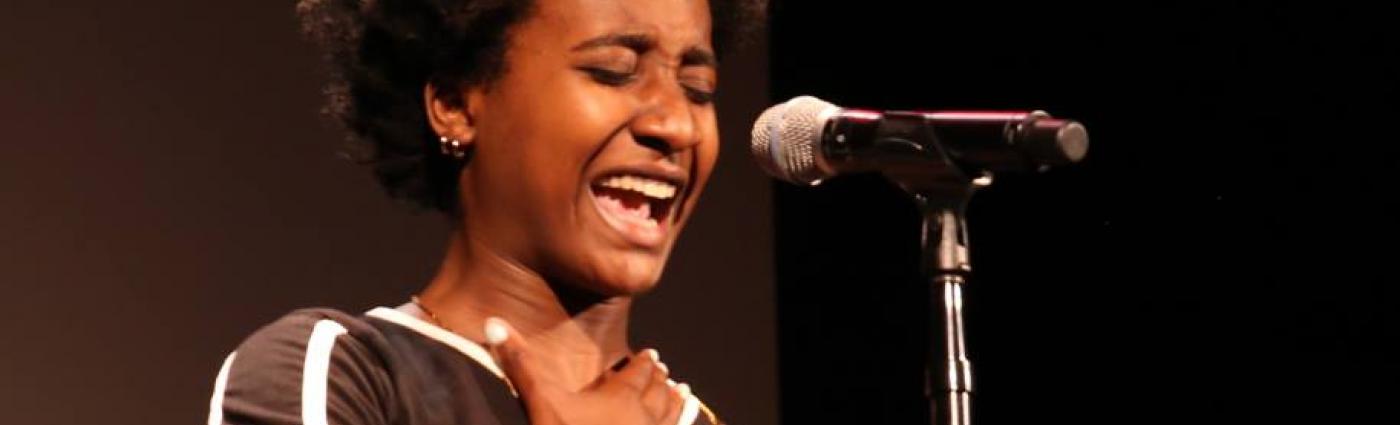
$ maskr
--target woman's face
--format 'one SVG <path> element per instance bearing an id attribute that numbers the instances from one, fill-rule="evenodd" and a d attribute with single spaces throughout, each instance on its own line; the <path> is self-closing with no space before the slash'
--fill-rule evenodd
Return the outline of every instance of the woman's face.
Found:
<path id="1" fill-rule="evenodd" d="M 717 80 L 711 45 L 709 8 L 706 0 L 538 0 L 534 11 L 512 30 L 503 75 L 488 86 L 463 92 L 476 151 L 461 177 L 465 232 L 477 244 L 551 280 L 605 296 L 637 294 L 654 286 L 675 241 L 713 167 L 719 149 L 714 107 L 711 101 Z"/>

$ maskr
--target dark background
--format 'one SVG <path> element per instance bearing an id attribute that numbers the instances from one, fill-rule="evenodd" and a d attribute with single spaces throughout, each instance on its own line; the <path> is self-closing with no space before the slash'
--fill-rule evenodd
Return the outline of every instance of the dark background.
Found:
<path id="1" fill-rule="evenodd" d="M 1093 143 L 1084 163 L 1033 176 L 1002 176 L 970 204 L 973 275 L 967 306 L 978 423 L 1394 423 L 1400 371 L 1396 350 L 1398 298 L 1388 266 L 1396 253 L 1397 81 L 1400 37 L 1379 7 L 1228 2 L 1140 3 L 841 2 L 775 1 L 771 43 L 725 63 L 721 101 L 725 149 L 717 172 L 658 292 L 639 305 L 636 340 L 660 346 L 670 365 L 733 423 L 919 423 L 926 419 L 921 390 L 925 287 L 915 272 L 917 215 L 901 193 L 873 176 L 843 177 L 816 189 L 772 186 L 748 163 L 747 126 L 769 101 L 809 93 L 843 105 L 879 108 L 1039 108 L 1086 123 Z M 383 198 L 365 170 L 335 157 L 342 136 L 318 116 L 320 75 L 311 48 L 297 39 L 290 2 L 54 2 L 11 0 L 0 12 L 0 300 L 0 424 L 200 423 L 219 361 L 246 333 L 293 308 L 319 304 L 354 311 L 401 302 L 431 274 L 445 241 L 443 223 L 431 214 L 416 214 Z"/>
<path id="2" fill-rule="evenodd" d="M 968 336 L 975 375 L 975 423 L 1396 423 L 1400 378 L 1397 312 L 1400 300 L 1391 266 L 1396 250 L 1397 91 L 1400 41 L 1389 13 L 1339 2 L 1292 4 L 1229 2 L 1042 2 L 1034 5 L 997 2 L 778 2 L 771 42 L 774 100 L 808 93 L 847 107 L 1038 109 L 1085 122 L 1092 137 L 1085 162 L 1035 176 L 1005 176 L 972 200 L 969 215 L 974 276 L 967 295 Z M 776 185 L 781 400 L 784 423 L 920 423 L 928 418 L 921 385 L 926 288 L 917 274 L 918 217 L 905 195 L 876 177 L 860 176 L 829 181 L 815 190 Z"/>

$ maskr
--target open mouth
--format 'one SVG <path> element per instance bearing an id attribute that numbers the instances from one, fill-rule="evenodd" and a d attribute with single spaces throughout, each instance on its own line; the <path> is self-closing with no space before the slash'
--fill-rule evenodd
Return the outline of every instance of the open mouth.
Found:
<path id="1" fill-rule="evenodd" d="M 591 184 L 592 195 L 599 211 L 607 223 L 632 241 L 644 245 L 654 245 L 662 240 L 679 190 L 679 185 L 667 181 L 635 174 L 607 175 Z"/>

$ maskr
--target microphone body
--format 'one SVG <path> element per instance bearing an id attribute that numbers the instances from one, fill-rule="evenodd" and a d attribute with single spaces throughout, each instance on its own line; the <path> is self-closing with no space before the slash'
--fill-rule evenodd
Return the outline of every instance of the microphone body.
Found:
<path id="1" fill-rule="evenodd" d="M 813 97 L 802 96 L 770 108 L 760 116 L 753 128 L 751 149 L 756 161 L 771 175 L 793 183 L 814 185 L 835 175 L 864 172 L 881 172 L 912 192 L 937 192 L 946 187 L 965 185 L 974 178 L 1001 172 L 1041 171 L 1049 167 L 1077 162 L 1087 152 L 1087 131 L 1075 121 L 1054 118 L 1043 112 L 954 112 L 876 111 L 841 108 Z"/>

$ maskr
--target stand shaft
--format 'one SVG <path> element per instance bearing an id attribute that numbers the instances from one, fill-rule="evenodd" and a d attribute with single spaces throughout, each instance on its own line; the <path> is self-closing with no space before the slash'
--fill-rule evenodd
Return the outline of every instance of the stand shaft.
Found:
<path id="1" fill-rule="evenodd" d="M 925 272 L 930 278 L 930 355 L 928 365 L 928 396 L 930 400 L 931 416 L 935 425 L 971 425 L 972 370 L 967 355 L 964 335 L 962 290 L 966 274 L 970 273 L 963 217 L 959 210 L 951 209 L 935 209 L 925 211 L 924 236 L 924 250 Z"/>

